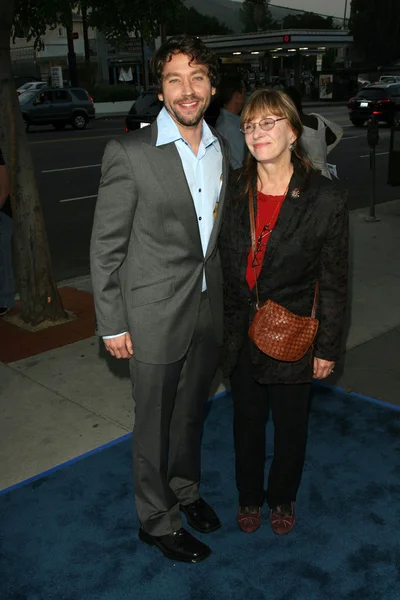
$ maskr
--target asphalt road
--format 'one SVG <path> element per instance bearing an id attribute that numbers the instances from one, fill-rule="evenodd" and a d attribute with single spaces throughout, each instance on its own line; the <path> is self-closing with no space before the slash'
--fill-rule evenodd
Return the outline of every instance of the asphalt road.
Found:
<path id="1" fill-rule="evenodd" d="M 28 134 L 28 138 L 34 162 L 53 263 L 53 272 L 57 281 L 89 273 L 89 243 L 100 173 L 100 165 L 105 145 L 110 138 L 125 134 L 123 118 L 93 121 L 88 128 L 82 132 L 67 129 L 61 132 L 55 132 L 52 127 L 35 128 Z M 330 107 L 308 110 L 320 113 L 344 127 L 344 136 L 340 144 L 329 156 L 329 160 L 336 165 L 341 184 L 349 189 L 350 209 L 365 207 L 367 215 L 371 196 L 371 173 L 369 169 L 369 149 L 366 138 L 366 128 L 355 128 L 349 123 L 346 107 Z M 377 150 L 377 203 L 400 199 L 400 188 L 386 185 L 390 130 L 383 125 L 380 129 L 380 140 Z"/>

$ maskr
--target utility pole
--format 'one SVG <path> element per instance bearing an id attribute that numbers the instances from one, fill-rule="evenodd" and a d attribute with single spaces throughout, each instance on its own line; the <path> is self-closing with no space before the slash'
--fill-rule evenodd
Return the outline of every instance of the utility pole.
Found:
<path id="1" fill-rule="evenodd" d="M 348 0 L 345 0 L 345 6 L 344 11 L 343 24 L 342 29 L 346 29 L 346 18 L 347 12 Z M 350 1 L 350 15 L 351 13 L 351 0 Z M 349 22 L 349 19 L 348 20 Z"/>
<path id="2" fill-rule="evenodd" d="M 77 63 L 76 56 L 74 48 L 73 29 L 73 16 L 72 11 L 70 17 L 68 24 L 66 26 L 67 39 L 68 51 L 68 57 L 69 73 L 70 83 L 73 87 L 78 85 L 78 78 Z"/>
<path id="3" fill-rule="evenodd" d="M 347 28 L 346 27 L 346 18 L 347 8 L 348 0 L 345 0 L 344 16 L 343 19 L 343 29 Z"/>

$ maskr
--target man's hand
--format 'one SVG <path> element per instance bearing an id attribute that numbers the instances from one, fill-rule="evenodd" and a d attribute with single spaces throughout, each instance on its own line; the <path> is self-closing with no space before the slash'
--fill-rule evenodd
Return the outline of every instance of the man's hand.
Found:
<path id="1" fill-rule="evenodd" d="M 118 359 L 124 358 L 125 359 L 129 359 L 133 354 L 133 347 L 131 337 L 129 333 L 126 333 L 122 335 L 114 338 L 108 339 L 103 340 L 105 345 L 106 350 L 113 356 Z"/>
<path id="2" fill-rule="evenodd" d="M 314 357 L 313 374 L 314 379 L 323 379 L 330 375 L 334 371 L 335 362 L 325 360 L 320 358 Z"/>

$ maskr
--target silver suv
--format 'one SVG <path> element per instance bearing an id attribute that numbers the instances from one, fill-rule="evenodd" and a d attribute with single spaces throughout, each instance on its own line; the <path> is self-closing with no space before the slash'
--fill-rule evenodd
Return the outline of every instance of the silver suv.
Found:
<path id="1" fill-rule="evenodd" d="M 27 132 L 31 125 L 46 125 L 51 124 L 58 130 L 62 130 L 68 123 L 75 129 L 84 129 L 91 118 L 95 118 L 95 109 L 93 100 L 87 91 L 82 88 L 72 87 L 70 88 L 51 88 L 40 91 L 28 91 L 22 94 L 18 98 L 22 115 Z"/>

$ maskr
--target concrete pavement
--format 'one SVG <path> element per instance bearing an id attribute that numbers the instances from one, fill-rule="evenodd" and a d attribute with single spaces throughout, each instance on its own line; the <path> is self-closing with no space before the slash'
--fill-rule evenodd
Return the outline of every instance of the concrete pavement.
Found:
<path id="1" fill-rule="evenodd" d="M 126 116 L 134 102 L 135 101 L 123 101 L 119 102 L 111 102 L 95 103 L 96 119 L 108 118 Z M 348 102 L 342 101 L 304 101 L 304 108 L 325 107 L 346 106 Z"/>
<path id="2" fill-rule="evenodd" d="M 75 343 L 7 364 L 0 363 L 0 489 L 6 488 L 131 432 L 134 415 L 127 361 L 114 360 L 106 354 L 100 341 L 94 336 Z M 365 222 L 366 209 L 359 209 L 351 212 L 351 254 L 350 258 L 351 294 L 347 323 L 345 358 L 327 383 L 360 393 L 400 407 L 400 267 L 400 200 L 379 205 L 380 222 L 370 223 Z M 84 277 L 63 283 L 80 290 L 91 292 L 90 278 Z M 222 392 L 228 383 L 217 377 L 210 394 Z"/>

